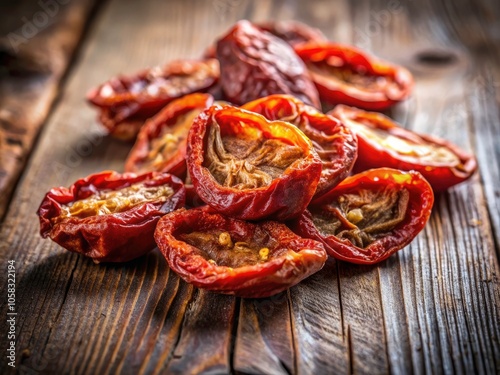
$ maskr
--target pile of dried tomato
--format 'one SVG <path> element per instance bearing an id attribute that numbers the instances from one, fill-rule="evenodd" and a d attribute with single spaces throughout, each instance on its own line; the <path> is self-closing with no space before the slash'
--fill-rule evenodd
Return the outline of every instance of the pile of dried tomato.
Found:
<path id="1" fill-rule="evenodd" d="M 42 234 L 69 250 L 82 254 L 98 262 L 121 262 L 131 260 L 150 251 L 157 245 L 171 268 L 185 280 L 201 288 L 244 297 L 266 297 L 287 289 L 322 268 L 328 256 L 351 263 L 372 264 L 382 261 L 411 242 L 428 221 L 434 200 L 434 191 L 442 191 L 469 178 L 477 168 L 474 157 L 446 141 L 403 128 L 384 115 L 373 111 L 383 110 L 409 97 L 413 86 L 412 74 L 402 67 L 379 60 L 353 47 L 332 43 L 319 31 L 297 22 L 279 22 L 260 24 L 240 21 L 206 51 L 200 60 L 179 60 L 133 75 L 114 78 L 91 91 L 87 99 L 100 110 L 99 119 L 112 136 L 136 142 L 124 164 L 126 173 L 102 172 L 80 179 L 69 188 L 54 188 L 47 193 L 38 210 Z M 324 114 L 322 104 L 337 105 L 332 111 Z"/>

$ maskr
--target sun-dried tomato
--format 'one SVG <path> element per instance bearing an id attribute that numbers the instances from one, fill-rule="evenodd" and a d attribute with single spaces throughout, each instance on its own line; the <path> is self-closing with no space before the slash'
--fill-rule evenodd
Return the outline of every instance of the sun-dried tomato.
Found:
<path id="1" fill-rule="evenodd" d="M 221 86 L 227 100 L 239 105 L 272 94 L 290 94 L 311 105 L 320 108 L 318 93 L 304 64 L 287 43 L 271 34 L 263 31 L 247 21 L 239 21 L 217 44 L 217 57 L 220 63 L 221 71 Z"/>
<path id="2" fill-rule="evenodd" d="M 307 211 L 289 226 L 301 236 L 317 240 L 323 243 L 328 254 L 335 258 L 353 263 L 364 264 L 373 264 L 382 261 L 411 242 L 424 227 L 430 215 L 434 199 L 432 188 L 419 172 L 413 171 L 407 172 L 386 168 L 371 170 L 349 177 L 328 193 L 312 202 Z"/>
<path id="3" fill-rule="evenodd" d="M 270 120 L 280 120 L 290 122 L 304 132 L 311 140 L 315 149 L 320 157 L 323 165 L 320 180 L 315 195 L 317 197 L 330 190 L 348 176 L 355 162 L 357 153 L 357 143 L 354 134 L 339 120 L 325 114 L 289 95 L 273 95 L 244 104 L 242 108 L 261 114 Z"/>
<path id="4" fill-rule="evenodd" d="M 168 172 L 184 179 L 186 175 L 186 144 L 188 132 L 194 119 L 199 113 L 213 104 L 214 100 L 210 94 L 200 94 L 196 93 L 184 96 L 169 103 L 156 115 L 145 123 L 138 134 L 136 142 L 129 154 L 125 166 L 127 172 L 143 173 L 153 171 Z"/>
<path id="5" fill-rule="evenodd" d="M 91 258 L 96 262 L 126 262 L 146 253 L 155 248 L 154 231 L 158 220 L 167 213 L 183 206 L 185 198 L 185 190 L 182 182 L 176 177 L 166 173 L 158 173 L 154 172 L 141 175 L 129 174 L 120 174 L 110 171 L 104 171 L 76 181 L 70 188 L 61 187 L 51 189 L 45 196 L 37 212 L 40 222 L 40 234 L 45 238 L 49 237 L 67 250 L 81 254 Z"/>
<path id="6" fill-rule="evenodd" d="M 174 61 L 164 66 L 145 70 L 133 75 L 116 77 L 90 91 L 87 96 L 89 102 L 101 109 L 100 120 L 112 135 L 118 138 L 126 140 L 133 140 L 146 119 L 154 115 L 169 102 L 184 95 L 197 92 L 205 92 L 211 89 L 217 84 L 219 77 L 219 65 L 216 59 L 207 59 L 205 60 L 184 60 Z"/>
<path id="7" fill-rule="evenodd" d="M 382 167 L 387 167 L 404 170 L 415 170 L 421 173 L 431 185 L 435 191 L 442 191 L 471 177 L 477 168 L 477 164 L 474 156 L 462 150 L 448 141 L 432 136 L 415 133 L 401 127 L 391 119 L 379 113 L 373 112 L 367 112 L 356 108 L 339 105 L 329 113 L 338 118 L 357 135 L 359 145 L 358 156 L 354 169 L 359 172 L 368 169 Z"/>
<path id="8" fill-rule="evenodd" d="M 319 92 L 321 100 L 333 104 L 346 104 L 369 110 L 383 110 L 407 98 L 410 94 L 413 87 L 413 78 L 411 73 L 405 68 L 374 58 L 351 46 L 332 43 L 309 43 L 300 45 L 295 48 L 296 53 L 303 59 Z"/>
<path id="9" fill-rule="evenodd" d="M 281 223 L 270 221 L 252 223 L 231 218 L 217 213 L 208 207 L 187 210 L 181 209 L 164 216 L 159 222 L 155 234 L 155 238 L 159 248 L 165 257 L 171 269 L 181 276 L 184 280 L 198 287 L 222 293 L 251 298 L 266 297 L 276 294 L 294 285 L 322 268 L 327 258 L 323 245 L 316 241 L 299 237 Z"/>
<path id="10" fill-rule="evenodd" d="M 214 106 L 203 112 L 195 119 L 188 136 L 187 164 L 193 184 L 200 198 L 219 212 L 236 218 L 249 220 L 268 219 L 285 220 L 299 215 L 307 206 L 314 194 L 321 174 L 322 164 L 310 140 L 294 125 L 281 121 L 269 121 L 259 114 L 229 106 L 224 107 Z"/>

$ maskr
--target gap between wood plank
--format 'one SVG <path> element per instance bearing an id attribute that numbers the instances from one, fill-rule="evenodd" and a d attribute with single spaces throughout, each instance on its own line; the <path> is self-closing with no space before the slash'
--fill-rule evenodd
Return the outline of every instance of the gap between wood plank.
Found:
<path id="1" fill-rule="evenodd" d="M 44 350 L 42 353 L 44 353 L 46 349 L 52 333 L 53 328 L 55 324 L 59 319 L 61 313 L 66 302 L 71 285 L 73 281 L 74 275 L 75 272 L 79 263 L 80 257 L 77 257 L 77 258 L 70 274 L 69 279 L 66 285 L 65 290 L 64 296 L 57 313 L 54 319 L 54 324 L 50 325 L 49 331 L 47 337 L 43 346 Z"/>
<path id="2" fill-rule="evenodd" d="M 342 331 L 342 335 L 344 341 L 346 337 L 345 334 L 345 325 L 343 309 L 342 300 L 342 295 L 341 288 L 340 277 L 337 277 L 337 285 L 339 297 L 340 315 L 341 319 Z M 337 274 L 338 275 L 340 275 L 340 262 L 336 260 Z"/>
<path id="3" fill-rule="evenodd" d="M 165 361 L 159 361 L 157 365 L 156 369 L 154 373 L 158 373 L 160 364 L 162 368 L 167 368 L 172 360 L 177 357 L 175 356 L 175 352 L 180 342 L 182 335 L 183 329 L 185 322 L 187 313 L 190 309 L 192 305 L 197 298 L 199 293 L 199 289 L 194 287 L 189 300 L 186 305 L 186 308 L 182 317 L 180 325 L 175 342 L 172 346 L 170 352 Z"/>
<path id="4" fill-rule="evenodd" d="M 232 323 L 231 332 L 231 336 L 229 342 L 229 367 L 231 372 L 233 373 L 235 372 L 234 363 L 235 358 L 234 358 L 236 350 L 235 351 L 236 344 L 237 334 L 239 322 L 240 312 L 242 300 L 241 298 L 235 298 L 235 303 L 234 318 Z"/>
<path id="5" fill-rule="evenodd" d="M 293 374 L 297 374 L 298 372 L 298 352 L 297 343 L 294 330 L 295 322 L 293 312 L 292 301 L 291 296 L 289 288 L 286 292 L 287 294 L 288 307 L 290 323 L 291 323 L 290 332 L 292 340 L 292 346 L 294 354 L 293 367 Z M 283 367 L 286 369 L 286 366 Z"/>
<path id="6" fill-rule="evenodd" d="M 382 294 L 382 285 L 380 273 L 381 267 L 380 269 L 380 265 L 377 269 L 378 282 L 379 288 L 378 287 L 380 302 L 381 312 L 382 314 L 383 332 L 385 332 L 386 338 L 385 343 L 387 366 L 388 372 L 391 373 L 391 363 L 389 353 L 389 340 L 388 340 L 386 320 L 384 306 Z"/>

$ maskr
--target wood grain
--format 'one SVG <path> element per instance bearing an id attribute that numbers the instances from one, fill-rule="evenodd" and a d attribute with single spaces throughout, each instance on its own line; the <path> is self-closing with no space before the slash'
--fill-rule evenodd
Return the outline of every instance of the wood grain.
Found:
<path id="1" fill-rule="evenodd" d="M 473 8 L 468 1 L 340 1 L 333 4 L 326 0 L 312 2 L 221 0 L 207 1 L 113 0 L 101 7 L 64 84 L 59 102 L 55 105 L 36 146 L 25 144 L 30 157 L 23 177 L 15 191 L 0 231 L 0 264 L 15 258 L 17 270 L 17 370 L 22 373 L 129 374 L 195 373 L 292 374 L 354 373 L 358 374 L 455 373 L 500 374 L 500 288 L 499 279 L 500 208 L 499 175 L 500 155 L 496 141 L 500 136 L 499 47 L 493 23 L 500 11 L 494 2 L 483 1 Z M 472 180 L 437 196 L 430 223 L 411 245 L 378 266 L 366 267 L 329 260 L 322 270 L 286 292 L 267 299 L 247 300 L 196 290 L 173 274 L 158 251 L 124 265 L 97 265 L 37 236 L 38 222 L 34 213 L 45 191 L 53 186 L 67 185 L 82 176 L 105 169 L 121 170 L 130 145 L 107 138 L 96 122 L 96 114 L 84 101 L 85 91 L 119 73 L 128 73 L 174 59 L 198 57 L 210 42 L 241 17 L 256 20 L 294 18 L 320 28 L 332 40 L 356 44 L 380 56 L 407 66 L 417 78 L 413 97 L 388 112 L 407 128 L 444 137 L 477 154 L 479 171 Z M 2 358 L 0 373 L 11 371 Z M 27 112 L 41 107 L 34 101 Z M 5 316 L 7 306 L 1 305 L 0 315 Z M 84 12 L 75 23 L 84 24 Z M 2 282 L 0 296 L 7 292 Z"/>
<path id="2" fill-rule="evenodd" d="M 4 12 L 0 28 L 0 221 L 2 220 L 14 188 L 24 168 L 27 158 L 33 147 L 34 142 L 45 120 L 58 93 L 60 83 L 82 36 L 87 19 L 95 5 L 95 0 L 75 0 L 63 5 L 54 1 L 46 7 L 32 1 L 10 2 Z M 44 5 L 51 2 L 40 2 Z"/>
<path id="3" fill-rule="evenodd" d="M 238 322 L 238 328 L 236 332 L 233 365 L 234 370 L 239 373 L 259 373 L 288 374 L 295 372 L 295 358 L 292 325 L 290 313 L 289 296 L 286 291 L 268 298 L 260 299 L 240 300 L 240 312 Z"/>
<path id="4" fill-rule="evenodd" d="M 237 302 L 234 297 L 216 294 L 201 290 L 197 290 L 196 295 L 184 317 L 181 335 L 173 353 L 173 357 L 167 362 L 163 368 L 157 368 L 158 373 L 184 374 L 213 373 L 230 373 L 230 354 L 232 342 L 232 329 L 235 316 L 235 307 Z"/>
<path id="5" fill-rule="evenodd" d="M 290 290 L 292 306 L 292 312 L 297 361 L 297 373 L 301 374 L 340 373 L 352 372 L 349 333 L 346 329 L 343 317 L 343 311 L 337 266 L 333 260 L 329 260 L 322 270 Z"/>

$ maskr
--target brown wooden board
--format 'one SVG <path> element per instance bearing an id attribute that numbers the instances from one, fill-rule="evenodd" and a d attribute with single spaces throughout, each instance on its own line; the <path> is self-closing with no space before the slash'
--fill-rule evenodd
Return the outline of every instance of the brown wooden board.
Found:
<path id="1" fill-rule="evenodd" d="M 20 373 L 103 374 L 224 373 L 307 374 L 344 373 L 368 374 L 445 373 L 500 373 L 500 297 L 498 247 L 500 236 L 499 155 L 500 123 L 500 41 L 494 26 L 500 12 L 494 1 L 481 3 L 479 8 L 466 1 L 337 1 L 270 1 L 216 0 L 212 1 L 112 0 L 99 10 L 62 89 L 60 101 L 55 105 L 37 143 L 30 156 L 25 172 L 14 194 L 0 232 L 0 262 L 5 268 L 8 260 L 16 260 L 16 367 Z M 178 58 L 198 57 L 209 43 L 238 19 L 298 19 L 321 29 L 332 40 L 356 44 L 382 57 L 407 66 L 416 77 L 415 95 L 388 112 L 407 128 L 444 137 L 477 154 L 480 172 L 469 181 L 437 196 L 433 213 L 427 226 L 411 245 L 377 266 L 356 266 L 330 259 L 321 271 L 284 293 L 268 299 L 245 300 L 198 290 L 177 278 L 158 251 L 127 264 L 97 265 L 38 236 L 38 222 L 35 212 L 46 190 L 54 186 L 67 186 L 79 177 L 105 169 L 121 170 L 130 145 L 108 138 L 96 122 L 96 113 L 84 101 L 87 90 L 117 74 L 131 72 Z M 3 356 L 0 362 L 0 373 L 11 371 Z M 0 298 L 6 298 L 6 282 L 1 282 Z M 5 354 L 7 339 L 0 340 L 0 348 Z M 2 301 L 1 316 L 6 317 L 7 307 Z"/>

